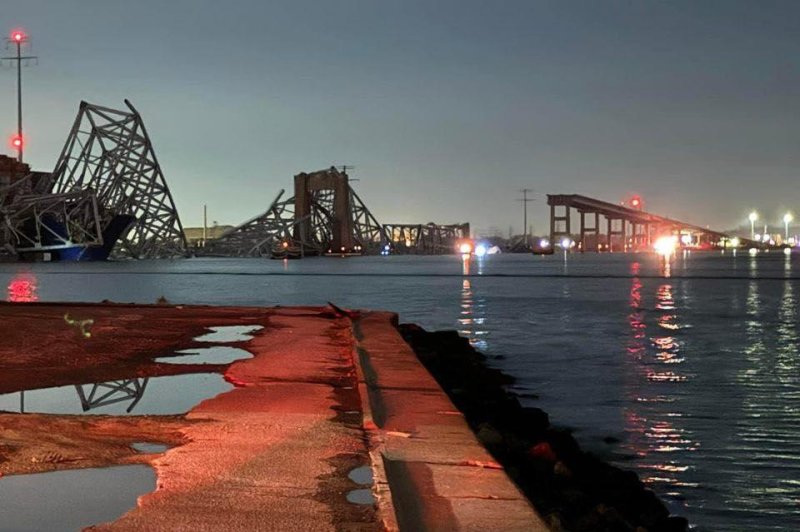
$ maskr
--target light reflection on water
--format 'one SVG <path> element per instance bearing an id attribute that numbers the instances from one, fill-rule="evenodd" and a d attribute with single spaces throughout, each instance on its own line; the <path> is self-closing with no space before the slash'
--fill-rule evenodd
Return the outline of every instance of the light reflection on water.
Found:
<path id="1" fill-rule="evenodd" d="M 31 273 L 19 273 L 10 280 L 7 287 L 8 294 L 7 299 L 10 302 L 34 302 L 38 300 L 37 289 L 37 283 L 36 276 Z"/>
<path id="2" fill-rule="evenodd" d="M 682 459 L 686 454 L 697 449 L 699 445 L 691 431 L 684 427 L 682 415 L 674 405 L 676 388 L 687 380 L 689 376 L 679 368 L 685 360 L 681 349 L 680 330 L 689 325 L 680 322 L 672 283 L 659 284 L 655 291 L 652 309 L 647 308 L 647 294 L 642 294 L 643 284 L 637 276 L 641 265 L 635 261 L 631 266 L 632 275 L 629 301 L 630 311 L 628 318 L 630 334 L 626 351 L 629 377 L 626 381 L 626 396 L 630 401 L 625 409 L 626 435 L 621 447 L 637 458 L 636 466 L 643 482 L 677 502 L 681 500 L 681 491 L 697 486 L 683 477 L 690 468 Z"/>
<path id="3" fill-rule="evenodd" d="M 486 304 L 484 298 L 476 298 L 473 293 L 471 280 L 463 278 L 461 292 L 461 305 L 460 316 L 458 319 L 458 332 L 469 340 L 470 344 L 475 348 L 482 351 L 488 350 L 489 346 L 488 340 L 489 338 L 485 314 L 485 308 Z"/>
<path id="4" fill-rule="evenodd" d="M 37 276 L 36 294 L 43 300 L 154 302 L 160 295 L 179 303 L 242 305 L 325 305 L 328 300 L 347 307 L 389 309 L 400 313 L 403 322 L 415 322 L 429 329 L 457 328 L 473 345 L 489 353 L 491 363 L 518 378 L 514 390 L 536 393 L 520 399 L 549 412 L 555 424 L 572 427 L 581 445 L 638 472 L 676 511 L 704 530 L 795 530 L 800 517 L 800 373 L 798 338 L 798 254 L 729 254 L 691 253 L 671 261 L 667 278 L 664 264 L 651 255 L 593 254 L 545 257 L 502 255 L 467 261 L 460 257 L 367 257 L 344 260 L 306 259 L 285 265 L 263 260 L 203 260 L 69 265 L 26 265 Z M 0 276 L 6 284 L 18 275 L 19 266 L 1 265 Z"/>

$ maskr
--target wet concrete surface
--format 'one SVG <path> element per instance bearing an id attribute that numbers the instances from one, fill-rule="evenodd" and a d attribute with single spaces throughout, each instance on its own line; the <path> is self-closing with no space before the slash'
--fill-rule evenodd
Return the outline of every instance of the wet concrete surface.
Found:
<path id="1" fill-rule="evenodd" d="M 394 530 L 402 522 L 421 526 L 421 530 L 476 529 L 493 520 L 493 530 L 539 529 L 538 517 L 501 470 L 482 449 L 441 390 L 414 358 L 394 328 L 390 313 L 343 314 L 331 309 L 303 307 L 263 309 L 159 306 L 22 304 L 0 306 L 0 318 L 14 331 L 0 341 L 0 392 L 14 394 L 24 390 L 127 379 L 148 379 L 219 372 L 232 388 L 215 393 L 177 415 L 110 415 L 71 415 L 0 412 L 0 484 L 36 473 L 139 464 L 152 466 L 157 478 L 155 491 L 144 494 L 118 520 L 94 525 L 92 530 Z M 232 343 L 254 357 L 222 365 L 161 363 L 156 360 L 178 352 L 206 347 L 214 343 Z M 74 320 L 93 320 L 88 337 L 63 318 L 67 312 Z M 366 466 L 376 473 L 372 487 L 350 473 Z M 222 326 L 249 327 L 237 330 L 219 330 Z M 365 373 L 378 385 L 367 387 Z"/>

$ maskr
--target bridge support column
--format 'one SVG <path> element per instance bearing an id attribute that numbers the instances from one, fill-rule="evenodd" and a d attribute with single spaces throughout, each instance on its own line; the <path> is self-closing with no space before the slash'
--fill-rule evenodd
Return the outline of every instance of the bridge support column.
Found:
<path id="1" fill-rule="evenodd" d="M 580 218 L 580 251 L 581 253 L 585 252 L 586 243 L 585 238 L 585 234 L 586 230 L 585 225 L 585 212 L 579 210 Z"/>
<path id="2" fill-rule="evenodd" d="M 559 238 L 564 236 L 571 237 L 570 217 L 570 207 L 566 205 L 551 205 L 550 220 L 550 235 L 551 245 L 555 245 Z M 564 215 L 559 216 L 556 210 L 559 206 L 564 208 Z"/>
<path id="3" fill-rule="evenodd" d="M 580 229 L 580 234 L 581 252 L 585 252 L 589 247 L 587 243 L 587 235 L 594 235 L 593 246 L 590 250 L 595 252 L 599 251 L 600 230 L 599 221 L 599 213 L 595 212 L 594 215 L 594 223 L 593 227 L 587 227 L 586 220 L 586 214 L 593 214 L 584 211 L 580 211 L 580 220 L 581 224 Z"/>
<path id="4" fill-rule="evenodd" d="M 622 218 L 608 218 L 608 248 L 610 252 L 614 251 L 615 249 L 619 251 L 627 251 L 628 247 L 627 238 L 627 227 L 626 220 Z M 614 221 L 620 221 L 619 229 L 614 229 Z M 617 237 L 617 248 L 614 247 L 614 237 Z"/>

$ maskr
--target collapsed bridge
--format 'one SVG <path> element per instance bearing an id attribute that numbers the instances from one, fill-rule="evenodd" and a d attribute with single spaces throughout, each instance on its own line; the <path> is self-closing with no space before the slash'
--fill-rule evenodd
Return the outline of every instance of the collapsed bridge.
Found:
<path id="1" fill-rule="evenodd" d="M 194 250 L 189 249 L 179 215 L 141 117 L 129 101 L 125 100 L 126 110 L 119 110 L 83 102 L 52 173 L 34 172 L 26 165 L 0 155 L 0 257 L 27 260 L 103 260 L 110 256 L 116 258 L 155 259 L 187 256 L 191 254 L 242 257 L 272 256 L 277 251 L 299 255 L 405 253 L 432 254 L 453 253 L 458 240 L 470 237 L 469 223 L 444 226 L 433 224 L 380 224 L 351 186 L 346 172 L 333 167 L 315 172 L 298 174 L 294 180 L 294 196 L 284 199 L 284 191 L 280 192 L 267 210 Z"/>
<path id="2" fill-rule="evenodd" d="M 283 199 L 285 191 L 281 190 L 265 212 L 231 229 L 216 239 L 208 241 L 197 253 L 203 255 L 244 257 L 281 256 L 291 252 L 298 255 L 403 253 L 412 254 L 437 254 L 454 253 L 457 241 L 470 237 L 469 224 L 446 225 L 426 224 L 380 224 L 352 187 L 346 171 L 333 168 L 294 176 L 294 196 Z"/>
<path id="3" fill-rule="evenodd" d="M 109 257 L 151 259 L 186 256 L 187 246 L 179 216 L 140 115 L 126 99 L 127 110 L 122 111 L 83 102 L 53 172 L 31 172 L 28 166 L 5 158 L 5 169 L 0 177 L 0 254 L 30 260 L 101 260 Z"/>

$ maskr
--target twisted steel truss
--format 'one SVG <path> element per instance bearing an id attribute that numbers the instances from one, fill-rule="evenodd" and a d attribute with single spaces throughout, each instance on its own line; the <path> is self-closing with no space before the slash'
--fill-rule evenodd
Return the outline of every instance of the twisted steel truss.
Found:
<path id="1" fill-rule="evenodd" d="M 296 222 L 294 216 L 294 198 L 280 201 L 285 191 L 281 190 L 266 212 L 248 220 L 224 233 L 218 238 L 209 242 L 203 250 L 201 254 L 241 257 L 264 257 L 270 255 L 274 247 L 283 242 L 292 242 L 292 230 Z"/>
<path id="2" fill-rule="evenodd" d="M 116 257 L 145 258 L 165 258 L 185 255 L 187 246 L 179 216 L 140 115 L 126 99 L 127 112 L 82 102 L 77 117 L 53 172 L 52 193 L 58 195 L 90 190 L 96 195 L 101 226 L 105 228 L 115 216 L 125 215 L 133 217 L 132 225 L 119 239 L 113 251 Z"/>
<path id="3" fill-rule="evenodd" d="M 426 224 L 388 224 L 384 226 L 393 248 L 394 252 L 404 254 L 451 254 L 455 252 L 458 241 L 470 238 L 470 227 L 469 223 L 446 225 L 439 225 L 432 223 Z"/>
<path id="4" fill-rule="evenodd" d="M 0 216 L 2 220 L 2 228 L 0 234 L 1 253 L 17 255 L 29 252 L 45 252 L 77 247 L 85 249 L 91 246 L 103 246 L 103 238 L 101 224 L 96 198 L 92 190 L 83 190 L 60 194 L 41 193 L 41 189 L 49 189 L 49 174 L 31 173 L 8 186 L 0 188 Z"/>
<path id="5" fill-rule="evenodd" d="M 346 251 L 366 253 L 377 251 L 386 238 L 383 228 L 348 183 L 346 174 L 333 168 L 296 176 L 301 181 L 304 197 L 302 203 L 298 202 L 297 196 L 282 200 L 283 189 L 266 211 L 230 230 L 206 245 L 200 254 L 245 257 L 269 256 L 281 246 L 290 247 L 305 255 L 317 255 L 329 252 L 338 253 L 344 246 Z M 336 198 L 344 190 L 345 198 Z M 298 217 L 298 203 L 303 211 Z M 308 183 L 317 183 L 313 187 Z"/>
<path id="6" fill-rule="evenodd" d="M 350 204 L 351 208 L 354 233 L 359 246 L 361 246 L 365 253 L 373 254 L 379 252 L 382 246 L 388 241 L 388 237 L 384 227 L 379 223 L 356 193 L 351 186 L 350 191 Z"/>

